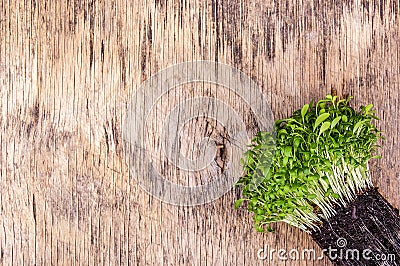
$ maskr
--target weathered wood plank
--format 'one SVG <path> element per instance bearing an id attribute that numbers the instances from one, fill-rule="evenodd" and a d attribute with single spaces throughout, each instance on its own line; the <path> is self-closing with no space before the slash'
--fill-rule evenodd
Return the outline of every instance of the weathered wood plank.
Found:
<path id="1" fill-rule="evenodd" d="M 0 4 L 0 87 L 0 265 L 45 264 L 77 265 L 86 264 L 193 265 L 329 265 L 328 260 L 291 262 L 257 260 L 257 250 L 267 245 L 271 248 L 318 248 L 306 234 L 285 225 L 277 225 L 277 234 L 260 235 L 253 230 L 251 218 L 244 210 L 232 211 L 232 204 L 238 193 L 233 190 L 217 201 L 197 207 L 178 207 L 162 203 L 144 192 L 130 174 L 122 148 L 121 125 L 126 107 L 138 86 L 157 71 L 178 62 L 197 60 L 214 60 L 239 68 L 259 84 L 270 104 L 276 118 L 284 117 L 303 104 L 329 93 L 354 96 L 356 105 L 372 102 L 378 107 L 379 125 L 387 138 L 381 151 L 383 158 L 371 164 L 374 182 L 395 206 L 399 207 L 399 127 L 400 35 L 400 8 L 397 1 L 172 1 L 68 1 L 2 0 Z M 215 95 L 216 88 L 209 87 L 193 92 L 190 86 L 173 91 L 161 100 L 160 109 L 166 112 L 177 102 L 198 95 Z M 186 129 L 189 152 L 196 147 L 191 139 L 194 135 L 206 132 L 205 120 L 199 120 Z M 245 112 L 239 97 L 225 92 L 216 95 Z M 200 182 L 198 177 L 182 176 L 177 182 Z"/>

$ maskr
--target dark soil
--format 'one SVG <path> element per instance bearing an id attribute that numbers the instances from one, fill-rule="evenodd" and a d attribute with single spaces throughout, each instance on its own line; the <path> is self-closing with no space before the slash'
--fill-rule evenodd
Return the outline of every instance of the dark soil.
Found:
<path id="1" fill-rule="evenodd" d="M 399 210 L 392 207 L 384 197 L 375 188 L 365 192 L 357 197 L 354 202 L 346 208 L 339 208 L 336 215 L 323 223 L 319 231 L 313 233 L 312 237 L 325 252 L 326 256 L 337 265 L 400 265 L 400 221 Z"/>

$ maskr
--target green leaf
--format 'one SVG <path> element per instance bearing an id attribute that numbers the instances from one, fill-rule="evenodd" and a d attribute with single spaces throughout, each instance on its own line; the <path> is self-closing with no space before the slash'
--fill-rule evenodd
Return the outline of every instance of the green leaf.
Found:
<path id="1" fill-rule="evenodd" d="M 288 162 L 289 158 L 290 157 L 284 157 L 282 162 L 283 166 L 286 166 Z"/>
<path id="2" fill-rule="evenodd" d="M 318 179 L 319 177 L 316 175 L 310 175 L 307 177 L 307 181 L 310 182 Z"/>
<path id="3" fill-rule="evenodd" d="M 300 144 L 301 140 L 302 139 L 298 137 L 294 139 L 293 141 L 293 145 L 296 149 Z"/>
<path id="4" fill-rule="evenodd" d="M 284 156 L 289 157 L 293 156 L 292 155 L 292 147 L 288 146 L 287 145 L 284 149 Z"/>
<path id="5" fill-rule="evenodd" d="M 301 111 L 301 115 L 303 119 L 304 122 L 304 118 L 309 108 L 309 104 L 305 104 L 302 108 Z"/>
<path id="6" fill-rule="evenodd" d="M 331 115 L 328 113 L 324 113 L 320 115 L 319 115 L 314 124 L 314 130 L 325 120 Z"/>
<path id="7" fill-rule="evenodd" d="M 303 193 L 308 193 L 308 189 L 307 186 L 302 185 L 304 186 L 300 187 L 300 189 L 301 189 Z"/>
<path id="8" fill-rule="evenodd" d="M 286 135 L 289 133 L 285 130 L 287 129 L 280 129 L 278 132 L 279 135 Z"/>
<path id="9" fill-rule="evenodd" d="M 243 199 L 239 199 L 235 201 L 234 205 L 234 209 L 237 209 L 241 206 L 245 199 L 241 198 Z"/>
<path id="10" fill-rule="evenodd" d="M 331 123 L 329 122 L 324 122 L 321 127 L 320 130 L 319 135 L 320 135 L 325 131 L 330 128 Z"/>
<path id="11" fill-rule="evenodd" d="M 372 108 L 373 106 L 373 104 L 368 104 L 365 108 L 365 112 L 367 115 Z"/>
<path id="12" fill-rule="evenodd" d="M 261 215 L 257 215 L 254 217 L 255 221 L 259 221 L 258 222 L 263 220 L 265 218 Z"/>
<path id="13" fill-rule="evenodd" d="M 266 212 L 262 209 L 258 209 L 257 208 L 256 213 L 260 215 L 264 215 L 265 213 Z"/>
<path id="14" fill-rule="evenodd" d="M 331 196 L 336 199 L 339 199 L 340 197 L 340 195 L 335 193 L 332 193 Z"/>
<path id="15" fill-rule="evenodd" d="M 328 190 L 324 195 L 324 198 L 328 198 L 331 194 L 331 191 Z"/>
<path id="16" fill-rule="evenodd" d="M 290 187 L 287 185 L 285 185 L 283 189 L 284 192 L 287 193 L 290 191 Z"/>
<path id="17" fill-rule="evenodd" d="M 314 199 L 318 196 L 315 194 L 310 194 L 306 197 L 308 197 L 308 199 Z"/>
<path id="18" fill-rule="evenodd" d="M 263 228 L 260 226 L 256 224 L 255 226 L 255 230 L 258 232 L 263 233 L 265 232 L 264 228 Z"/>
<path id="19" fill-rule="evenodd" d="M 331 129 L 333 129 L 338 123 L 341 119 L 343 117 L 339 116 L 337 117 L 332 121 L 331 125 Z"/>
<path id="20" fill-rule="evenodd" d="M 364 121 L 363 120 L 358 122 L 357 122 L 354 127 L 353 129 L 353 133 L 356 133 L 358 129 L 362 126 Z"/>

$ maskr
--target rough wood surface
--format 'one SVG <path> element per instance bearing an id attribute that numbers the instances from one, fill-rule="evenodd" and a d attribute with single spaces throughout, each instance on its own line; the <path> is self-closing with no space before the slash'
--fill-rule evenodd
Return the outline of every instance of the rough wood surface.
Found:
<path id="1" fill-rule="evenodd" d="M 400 208 L 399 142 L 400 8 L 398 1 L 240 1 L 236 0 L 220 1 L 84 1 L 1 0 L 0 8 L 0 265 L 96 265 L 100 264 L 167 265 L 331 265 L 327 259 L 320 261 L 259 261 L 256 251 L 265 247 L 288 250 L 302 247 L 319 249 L 309 235 L 282 224 L 277 225 L 275 234 L 258 234 L 253 230 L 251 217 L 245 210 L 233 211 L 232 204 L 239 192 L 233 190 L 212 203 L 195 207 L 179 207 L 162 203 L 145 193 L 130 174 L 125 161 L 121 138 L 121 124 L 126 106 L 136 88 L 151 75 L 173 63 L 202 59 L 213 60 L 237 67 L 256 81 L 269 101 L 276 118 L 284 117 L 311 100 L 333 93 L 341 96 L 354 95 L 354 105 L 373 103 L 378 107 L 379 125 L 387 138 L 381 151 L 383 158 L 371 164 L 374 183 L 395 207 Z M 189 125 L 186 135 L 195 134 Z M 180 97 L 177 91 L 171 103 Z M 207 134 L 200 128 L 196 134 Z"/>

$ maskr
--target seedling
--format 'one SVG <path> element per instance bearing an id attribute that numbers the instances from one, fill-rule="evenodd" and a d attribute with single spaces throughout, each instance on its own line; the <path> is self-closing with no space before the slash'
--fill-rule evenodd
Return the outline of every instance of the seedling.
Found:
<path id="1" fill-rule="evenodd" d="M 237 183 L 242 189 L 243 197 L 235 202 L 235 209 L 246 201 L 248 210 L 254 214 L 255 229 L 261 232 L 272 231 L 271 223 L 282 221 L 316 236 L 334 219 L 342 219 L 337 215 L 350 207 L 349 219 L 359 219 L 356 209 L 359 196 L 373 194 L 374 189 L 371 179 L 368 163 L 371 159 L 380 157 L 375 154 L 378 147 L 377 141 L 383 137 L 372 121 L 379 119 L 374 114 L 373 105 L 362 106 L 358 112 L 349 105 L 350 98 L 340 100 L 335 96 L 328 95 L 325 99 L 305 105 L 288 118 L 276 121 L 276 136 L 266 132 L 261 132 L 256 135 L 243 159 L 244 174 Z M 399 230 L 396 237 L 391 237 L 391 241 L 398 245 L 394 252 L 400 252 Z M 400 222 L 397 211 L 397 223 Z"/>

